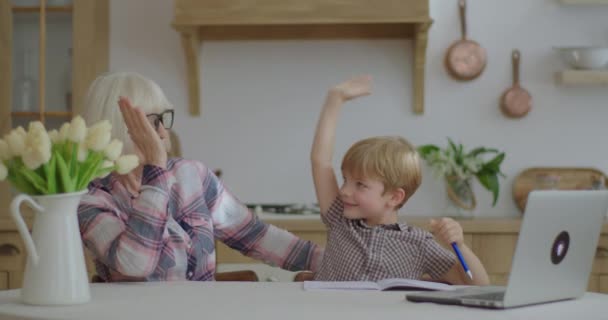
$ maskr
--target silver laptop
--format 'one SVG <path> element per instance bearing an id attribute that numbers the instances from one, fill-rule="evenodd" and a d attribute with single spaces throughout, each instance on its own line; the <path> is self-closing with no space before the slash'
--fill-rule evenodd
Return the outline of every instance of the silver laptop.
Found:
<path id="1" fill-rule="evenodd" d="M 529 195 L 512 264 L 508 285 L 504 287 L 469 287 L 452 291 L 422 292 L 407 294 L 407 300 L 417 302 L 431 302 L 493 308 L 507 308 L 577 298 L 583 295 L 586 290 L 600 233 L 608 208 L 608 191 L 533 191 Z"/>

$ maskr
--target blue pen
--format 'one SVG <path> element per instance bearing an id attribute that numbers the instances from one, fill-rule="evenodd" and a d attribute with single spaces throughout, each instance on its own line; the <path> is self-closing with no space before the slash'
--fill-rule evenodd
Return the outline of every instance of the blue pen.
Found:
<path id="1" fill-rule="evenodd" d="M 469 277 L 472 281 L 473 277 L 472 273 L 469 269 L 456 242 L 452 242 L 451 245 L 457 256 L 465 272 Z"/>

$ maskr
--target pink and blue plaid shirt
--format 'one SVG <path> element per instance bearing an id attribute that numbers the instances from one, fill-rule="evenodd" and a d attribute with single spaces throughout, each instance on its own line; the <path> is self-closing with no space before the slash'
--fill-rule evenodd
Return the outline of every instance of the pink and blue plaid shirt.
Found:
<path id="1" fill-rule="evenodd" d="M 112 176 L 93 181 L 89 186 L 89 192 L 82 199 L 78 212 L 81 234 L 85 246 L 93 253 L 98 275 L 107 281 L 214 280 L 216 261 L 215 238 L 248 256 L 288 270 L 317 270 L 324 250 L 311 242 L 302 240 L 290 233 L 263 222 L 235 198 L 212 172 L 199 162 L 172 158 L 167 165 L 167 169 L 146 165 L 143 170 L 142 185 L 139 196 L 133 199 L 127 189 Z"/>

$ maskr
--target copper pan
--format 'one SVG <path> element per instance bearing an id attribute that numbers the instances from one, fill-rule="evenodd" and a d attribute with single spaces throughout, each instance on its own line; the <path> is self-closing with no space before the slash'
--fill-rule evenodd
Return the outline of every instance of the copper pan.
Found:
<path id="1" fill-rule="evenodd" d="M 532 106 L 532 98 L 529 92 L 520 86 L 519 81 L 519 71 L 520 57 L 521 55 L 519 50 L 513 50 L 512 54 L 513 76 L 513 85 L 502 94 L 500 107 L 503 113 L 507 116 L 513 118 L 520 118 L 526 115 L 530 110 Z"/>
<path id="2" fill-rule="evenodd" d="M 445 62 L 448 73 L 454 78 L 458 80 L 465 81 L 472 80 L 476 78 L 482 73 L 485 68 L 487 59 L 486 56 L 486 50 L 480 46 L 477 42 L 467 39 L 466 20 L 466 4 L 465 0 L 459 0 L 459 6 L 461 25 L 462 39 L 455 42 L 449 47 L 445 58 Z"/>

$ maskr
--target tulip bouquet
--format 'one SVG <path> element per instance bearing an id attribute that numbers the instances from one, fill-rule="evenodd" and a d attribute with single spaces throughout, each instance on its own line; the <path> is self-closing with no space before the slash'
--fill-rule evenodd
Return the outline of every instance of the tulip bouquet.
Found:
<path id="1" fill-rule="evenodd" d="M 79 115 L 70 122 L 63 124 L 59 131 L 55 130 L 48 132 L 40 121 L 31 122 L 26 132 L 21 126 L 13 130 L 0 140 L 0 181 L 7 180 L 17 189 L 21 192 L 32 195 L 45 195 L 75 192 L 85 190 L 87 186 L 93 179 L 106 176 L 114 170 L 121 174 L 126 174 L 138 166 L 138 157 L 134 155 L 121 155 L 123 146 L 122 142 L 118 140 L 111 140 L 111 124 L 106 120 L 98 122 L 87 129 L 85 121 Z"/>

